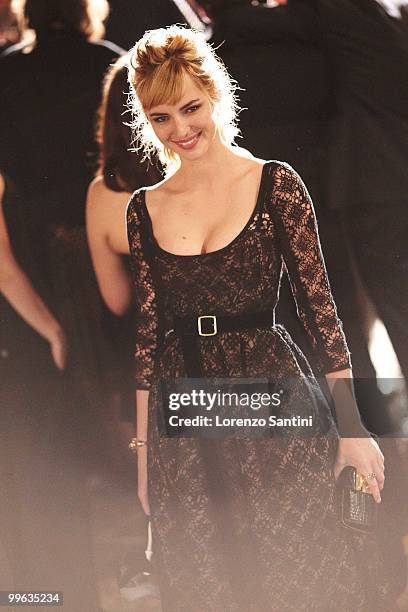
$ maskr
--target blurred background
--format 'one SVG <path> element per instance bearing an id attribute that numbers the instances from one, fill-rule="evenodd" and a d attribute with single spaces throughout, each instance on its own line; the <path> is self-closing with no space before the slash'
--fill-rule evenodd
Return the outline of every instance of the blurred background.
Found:
<path id="1" fill-rule="evenodd" d="M 330 282 L 352 355 L 357 401 L 367 428 L 382 438 L 388 481 L 381 510 L 393 526 L 378 531 L 394 588 L 397 610 L 408 610 L 407 568 L 408 548 L 408 403 L 407 399 L 408 353 L 408 2 L 394 0 L 173 0 L 0 0 L 0 590 L 49 588 L 64 591 L 64 609 L 71 612 L 160 610 L 160 597 L 154 577 L 154 564 L 147 559 L 148 525 L 137 500 L 135 458 L 126 448 L 136 429 L 132 377 L 132 299 L 126 240 L 120 235 L 103 250 L 108 226 L 120 225 L 129 196 L 138 187 L 157 182 L 162 177 L 160 164 L 146 165 L 130 150 L 132 136 L 126 124 L 126 53 L 146 30 L 179 23 L 195 28 L 212 43 L 239 85 L 241 137 L 237 143 L 259 157 L 288 161 L 302 176 L 315 204 L 321 240 Z M 313 364 L 313 357 L 299 325 L 288 282 L 283 279 L 278 315 Z M 122 280 L 120 297 L 110 295 L 104 274 L 109 267 Z"/>

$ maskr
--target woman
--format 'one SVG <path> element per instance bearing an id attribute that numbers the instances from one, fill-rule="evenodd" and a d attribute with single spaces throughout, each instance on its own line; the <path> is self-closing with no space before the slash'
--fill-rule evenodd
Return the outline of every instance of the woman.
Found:
<path id="1" fill-rule="evenodd" d="M 317 418 L 329 423 L 327 435 L 278 437 L 274 439 L 204 439 L 161 436 L 164 417 L 160 382 L 183 378 L 263 378 L 282 381 L 293 380 L 301 399 L 316 390 L 315 380 L 302 353 L 282 327 L 273 325 L 271 315 L 276 305 L 283 262 L 289 273 L 299 315 L 331 390 L 340 397 L 351 377 L 349 354 L 333 302 L 320 249 L 312 203 L 299 176 L 287 164 L 256 159 L 232 143 L 237 133 L 234 85 L 210 47 L 196 33 L 174 26 L 146 33 L 131 52 L 129 72 L 135 128 L 146 153 L 159 152 L 169 174 L 159 185 L 135 192 L 127 208 L 127 223 L 138 311 L 136 365 L 138 493 L 145 512 L 151 516 L 164 611 L 200 611 L 371 610 L 351 543 L 336 521 L 332 521 L 335 480 L 345 465 L 353 465 L 363 474 L 377 503 L 384 480 L 383 455 L 351 408 L 335 404 L 339 429 L 356 437 L 339 438 L 326 403 L 316 395 Z M 367 552 L 365 563 L 374 571 L 378 559 L 372 543 L 357 538 L 353 543 Z M 383 597 L 379 587 L 374 597 Z"/>
<path id="2" fill-rule="evenodd" d="M 128 267 L 123 256 L 129 256 L 129 247 L 123 219 L 131 193 L 142 185 L 152 184 L 158 181 L 161 175 L 159 170 L 142 162 L 139 157 L 130 151 L 132 138 L 131 130 L 127 124 L 126 106 L 127 74 L 127 56 L 123 56 L 113 64 L 107 73 L 104 82 L 103 98 L 99 113 L 98 140 L 100 146 L 101 156 L 98 173 L 88 189 L 87 204 L 87 234 L 94 267 L 102 297 L 110 310 L 117 316 L 123 316 L 128 312 L 131 302 L 131 284 Z"/>
<path id="3" fill-rule="evenodd" d="M 92 588 L 92 571 L 85 509 L 80 495 L 81 481 L 75 471 L 78 448 L 72 438 L 72 404 L 66 372 L 69 350 L 65 333 L 60 323 L 43 299 L 43 284 L 33 281 L 33 263 L 23 270 L 20 254 L 20 241 L 11 240 L 6 212 L 15 193 L 8 177 L 0 176 L 0 316 L 1 332 L 0 355 L 0 507 L 0 541 L 4 545 L 10 566 L 12 579 L 7 588 L 36 590 L 39 584 L 58 585 L 64 592 L 64 600 L 71 609 L 75 602 L 86 602 L 87 609 L 96 610 L 95 594 Z"/>
<path id="4" fill-rule="evenodd" d="M 19 3 L 18 15 L 26 29 L 35 31 L 34 44 L 10 47 L 0 59 L 0 171 L 7 179 L 4 214 L 14 255 L 38 294 L 60 323 L 68 338 L 69 354 L 64 372 L 58 372 L 50 359 L 48 345 L 16 317 L 7 304 L 0 306 L 7 316 L 7 330 L 2 345 L 9 356 L 5 361 L 9 376 L 11 397 L 4 400 L 7 407 L 7 430 L 12 432 L 16 450 L 25 447 L 20 457 L 18 492 L 27 491 L 26 482 L 35 470 L 37 479 L 30 485 L 31 500 L 15 496 L 10 504 L 25 513 L 21 522 L 32 538 L 26 555 L 35 572 L 31 585 L 61 584 L 67 609 L 97 609 L 89 517 L 89 483 L 109 465 L 101 425 L 106 410 L 110 352 L 101 329 L 107 314 L 99 294 L 87 248 L 84 223 L 86 190 L 94 174 L 97 149 L 94 140 L 94 116 L 100 102 L 103 75 L 112 61 L 118 57 L 121 50 L 106 41 L 100 41 L 109 7 L 107 1 L 61 0 L 25 0 Z M 38 518 L 30 528 L 30 509 Z M 23 427 L 27 435 L 20 441 L 19 433 Z M 20 581 L 22 589 L 29 583 Z"/>
<path id="5" fill-rule="evenodd" d="M 133 315 L 131 311 L 132 295 L 129 262 L 129 249 L 124 220 L 126 207 L 132 192 L 142 185 L 152 184 L 160 180 L 161 174 L 154 166 L 141 162 L 140 157 L 131 151 L 132 132 L 128 124 L 130 117 L 126 112 L 127 92 L 127 56 L 123 56 L 113 64 L 107 73 L 104 82 L 103 97 L 99 113 L 97 136 L 100 149 L 100 161 L 98 173 L 88 189 L 86 212 L 88 242 L 100 291 L 105 303 L 116 318 L 112 327 L 112 369 L 114 373 L 111 377 L 114 382 L 116 406 L 120 406 L 121 429 L 124 440 L 122 448 L 126 463 L 131 468 L 129 453 L 127 446 L 134 430 L 133 387 L 131 383 L 133 363 L 132 357 L 134 338 L 128 331 L 134 327 Z M 143 575 L 140 569 L 145 569 L 144 550 L 126 556 L 121 567 L 121 590 L 141 579 L 146 582 L 146 571 Z M 116 442 L 112 451 L 112 460 L 118 462 L 118 448 Z M 124 473 L 122 460 L 119 464 L 120 474 Z M 132 471 L 128 476 L 133 478 Z"/>
<path id="6" fill-rule="evenodd" d="M 67 344 L 65 335 L 60 325 L 38 294 L 14 257 L 3 212 L 3 199 L 5 192 L 5 181 L 0 174 L 0 291 L 14 309 L 26 322 L 30 327 L 48 342 L 53 362 L 58 370 L 63 370 L 65 366 L 67 353 Z"/>
<path id="7" fill-rule="evenodd" d="M 3 212 L 3 200 L 6 196 L 6 181 L 0 174 L 0 297 L 0 315 L 2 334 L 0 349 L 0 375 L 2 381 L 0 397 L 1 414 L 0 473 L 1 486 L 0 539 L 6 548 L 15 585 L 32 584 L 34 575 L 38 579 L 44 569 L 40 564 L 53 536 L 44 537 L 45 533 L 41 529 L 41 520 L 32 503 L 42 498 L 38 485 L 29 493 L 24 491 L 22 475 L 26 484 L 30 475 L 29 465 L 41 461 L 42 440 L 46 440 L 50 427 L 44 428 L 44 411 L 37 402 L 39 393 L 47 388 L 47 397 L 54 410 L 60 373 L 65 368 L 67 355 L 67 341 L 61 326 L 44 302 L 17 261 L 11 246 L 8 230 Z M 24 497 L 29 498 L 32 510 L 28 519 L 22 504 Z M 27 357 L 31 346 L 36 346 L 36 359 L 33 365 Z M 35 414 L 38 423 L 31 429 L 29 405 Z M 38 453 L 33 457 L 29 451 L 34 440 Z M 18 368 L 19 379 L 14 375 Z M 36 537 L 35 532 L 42 534 Z"/>
<path id="8" fill-rule="evenodd" d="M 72 406 L 76 407 L 75 412 L 77 441 L 87 473 L 93 477 L 107 467 L 107 459 L 94 427 L 99 427 L 106 409 L 107 385 L 110 352 L 102 330 L 108 314 L 102 303 L 93 272 L 85 235 L 85 204 L 87 189 L 93 177 L 97 163 L 97 147 L 94 134 L 94 117 L 100 102 L 103 77 L 111 62 L 119 57 L 122 50 L 108 42 L 100 39 L 104 32 L 104 21 L 110 8 L 106 0 L 57 0 L 51 3 L 44 0 L 25 0 L 18 3 L 17 15 L 25 33 L 30 31 L 35 35 L 33 44 L 10 47 L 0 61 L 0 129 L 2 136 L 0 151 L 0 169 L 9 179 L 8 195 L 4 210 L 14 251 L 18 260 L 49 308 L 56 314 L 68 337 L 70 354 L 64 376 L 70 380 L 71 406 L 67 418 L 72 418 Z M 30 112 L 26 113 L 28 99 L 30 103 Z"/>
<path id="9" fill-rule="evenodd" d="M 112 313 L 118 318 L 111 321 L 112 348 L 114 356 L 110 361 L 116 373 L 111 378 L 119 394 L 121 405 L 121 414 L 124 419 L 133 423 L 134 417 L 131 408 L 133 400 L 129 399 L 131 392 L 125 393 L 129 386 L 129 375 L 134 338 L 128 332 L 132 314 L 130 310 L 132 295 L 129 262 L 129 249 L 125 225 L 123 221 L 127 204 L 133 191 L 141 186 L 157 182 L 161 176 L 159 169 L 143 162 L 131 149 L 132 133 L 128 124 L 130 117 L 126 114 L 127 88 L 127 56 L 123 56 L 113 64 L 107 73 L 104 82 L 103 97 L 99 112 L 97 138 L 100 148 L 100 163 L 97 175 L 90 185 L 88 191 L 86 209 L 87 236 L 94 269 L 103 300 Z"/>

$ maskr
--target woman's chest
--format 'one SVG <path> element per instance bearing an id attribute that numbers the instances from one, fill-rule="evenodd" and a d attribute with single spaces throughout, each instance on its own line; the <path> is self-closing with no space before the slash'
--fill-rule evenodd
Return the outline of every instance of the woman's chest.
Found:
<path id="1" fill-rule="evenodd" d="M 183 257 L 170 255 L 162 251 L 155 252 L 154 267 L 157 286 L 157 294 L 169 310 L 175 312 L 186 312 L 190 308 L 197 309 L 209 305 L 217 306 L 217 311 L 234 312 L 251 309 L 251 304 L 255 305 L 263 302 L 273 305 L 277 295 L 282 269 L 279 248 L 271 228 L 263 227 L 259 215 L 250 224 L 244 233 L 224 248 L 207 254 Z"/>
<path id="2" fill-rule="evenodd" d="M 188 197 L 180 197 L 168 200 L 159 207 L 152 207 L 149 211 L 153 226 L 155 239 L 162 249 L 174 254 L 187 255 L 205 254 L 221 250 L 233 242 L 246 228 L 253 218 L 256 212 L 256 194 L 252 186 L 243 185 L 241 190 L 235 189 L 230 189 L 225 192 L 192 194 Z"/>

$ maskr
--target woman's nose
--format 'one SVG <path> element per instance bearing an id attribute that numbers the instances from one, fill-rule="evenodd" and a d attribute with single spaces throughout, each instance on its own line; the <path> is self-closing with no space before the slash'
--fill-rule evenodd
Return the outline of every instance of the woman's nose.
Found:
<path id="1" fill-rule="evenodd" d="M 173 135 L 179 138 L 182 138 L 188 135 L 189 131 L 189 123 L 187 118 L 181 117 L 176 117 L 178 116 L 174 117 L 174 121 L 173 125 L 174 127 L 174 131 Z"/>

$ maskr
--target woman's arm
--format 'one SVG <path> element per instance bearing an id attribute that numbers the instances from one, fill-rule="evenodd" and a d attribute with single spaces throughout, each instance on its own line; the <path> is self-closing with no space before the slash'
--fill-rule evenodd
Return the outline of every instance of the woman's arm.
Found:
<path id="1" fill-rule="evenodd" d="M 132 285 L 130 273 L 127 269 L 124 260 L 124 256 L 128 251 L 125 220 L 125 210 L 130 194 L 113 192 L 105 186 L 101 177 L 97 177 L 91 184 L 88 191 L 86 213 L 87 236 L 94 268 L 101 294 L 109 309 L 118 316 L 123 316 L 129 310 L 132 299 Z"/>
<path id="2" fill-rule="evenodd" d="M 33 287 L 28 278 L 17 262 L 12 251 L 3 212 L 2 203 L 5 187 L 4 181 L 0 174 L 0 291 L 18 313 L 30 326 L 50 343 L 53 359 L 57 367 L 61 370 L 65 368 L 67 353 L 67 345 L 65 335 L 60 325 Z"/>
<path id="3" fill-rule="evenodd" d="M 138 447 L 137 465 L 138 463 L 138 497 L 146 515 L 150 515 L 150 508 L 148 496 L 147 462 L 147 446 Z M 136 435 L 137 439 L 147 441 L 148 425 L 147 419 L 148 415 L 148 403 L 149 391 L 145 390 L 136 390 L 136 415 L 137 431 Z"/>
<path id="4" fill-rule="evenodd" d="M 375 478 L 371 478 L 367 480 L 368 487 L 377 502 L 381 501 L 380 491 L 384 485 L 384 457 L 376 441 L 372 438 L 359 420 L 358 409 L 354 395 L 351 368 L 331 373 L 325 374 L 334 403 L 340 433 L 348 432 L 348 437 L 340 437 L 336 461 L 334 467 L 334 476 L 336 480 L 345 466 L 354 466 L 361 475 L 375 474 Z"/>
<path id="5" fill-rule="evenodd" d="M 131 257 L 131 266 L 134 283 L 134 292 L 136 313 L 135 348 L 135 377 L 137 416 L 137 438 L 147 441 L 148 431 L 148 408 L 149 392 L 154 380 L 154 373 L 155 359 L 158 342 L 158 324 L 159 320 L 156 296 L 156 289 L 153 279 L 153 273 L 149 249 L 145 244 L 142 224 L 139 217 L 141 192 L 135 192 L 127 207 L 126 216 L 128 238 Z M 138 495 L 145 513 L 150 514 L 148 494 L 147 446 L 138 448 Z"/>
<path id="6" fill-rule="evenodd" d="M 362 423 L 353 389 L 350 356 L 342 327 L 331 292 L 320 244 L 316 219 L 312 202 L 302 181 L 295 171 L 286 164 L 279 164 L 275 172 L 271 206 L 279 240 L 282 257 L 287 269 L 299 316 L 309 339 L 315 360 L 315 366 L 320 374 L 325 374 L 334 404 L 339 433 L 341 437 L 334 469 L 336 478 L 344 466 L 351 465 L 364 475 L 375 474 L 376 478 L 369 478 L 368 483 L 376 501 L 380 501 L 379 489 L 384 482 L 383 456 L 376 442 L 372 439 Z"/>
<path id="7" fill-rule="evenodd" d="M 288 164 L 278 163 L 273 176 L 273 182 L 271 208 L 278 238 L 282 258 L 287 270 L 293 295 L 296 303 L 298 314 L 310 343 L 314 371 L 320 375 L 349 369 L 351 365 L 349 352 L 342 327 L 332 295 L 320 243 L 313 204 L 305 186 L 298 174 Z"/>

